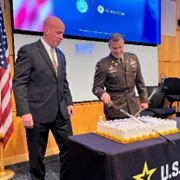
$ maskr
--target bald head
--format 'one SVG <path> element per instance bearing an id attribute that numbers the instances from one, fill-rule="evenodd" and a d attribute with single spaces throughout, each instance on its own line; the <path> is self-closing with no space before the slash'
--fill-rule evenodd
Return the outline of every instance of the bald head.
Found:
<path id="1" fill-rule="evenodd" d="M 54 16 L 50 16 L 52 17 L 47 17 L 44 22 L 43 25 L 43 30 L 44 32 L 44 28 L 48 27 L 49 28 L 53 28 L 55 26 L 60 26 L 64 27 L 64 23 L 58 18 Z"/>
<path id="2" fill-rule="evenodd" d="M 58 18 L 54 16 L 50 16 L 52 17 L 47 17 L 44 22 L 43 25 L 43 38 L 47 44 L 53 48 L 57 47 L 60 43 L 63 38 L 64 31 L 65 27 L 63 22 Z"/>

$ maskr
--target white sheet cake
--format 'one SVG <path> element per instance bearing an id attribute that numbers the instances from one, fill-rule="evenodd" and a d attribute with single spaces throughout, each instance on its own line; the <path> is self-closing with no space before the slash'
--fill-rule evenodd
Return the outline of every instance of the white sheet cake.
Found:
<path id="1" fill-rule="evenodd" d="M 119 142 L 124 144 L 128 143 L 142 140 L 152 138 L 159 136 L 158 132 L 162 134 L 162 135 L 166 135 L 175 133 L 179 132 L 178 128 L 177 127 L 177 122 L 174 120 L 164 119 L 151 117 L 147 116 L 143 116 L 143 117 L 136 118 L 142 122 L 138 123 L 133 120 L 135 119 L 130 118 L 126 119 L 122 119 L 107 121 L 102 121 L 97 123 L 97 134 Z"/>

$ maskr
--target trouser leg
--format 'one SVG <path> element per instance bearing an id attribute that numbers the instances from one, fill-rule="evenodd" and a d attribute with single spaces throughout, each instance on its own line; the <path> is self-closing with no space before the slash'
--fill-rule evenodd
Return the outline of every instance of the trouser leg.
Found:
<path id="1" fill-rule="evenodd" d="M 55 139 L 60 151 L 60 179 L 62 180 L 66 180 L 68 177 L 68 165 L 67 148 L 67 141 L 69 136 L 72 135 L 72 129 L 70 119 L 65 120 L 62 116 L 60 113 L 57 117 L 56 121 L 52 123 L 51 130 L 55 138 Z"/>
<path id="2" fill-rule="evenodd" d="M 49 131 L 49 127 L 46 125 L 38 124 L 34 124 L 33 129 L 27 129 L 26 132 L 27 141 L 29 154 L 29 159 L 30 173 L 33 180 L 44 180 L 45 174 L 45 169 L 43 161 L 46 149 L 48 137 Z"/>

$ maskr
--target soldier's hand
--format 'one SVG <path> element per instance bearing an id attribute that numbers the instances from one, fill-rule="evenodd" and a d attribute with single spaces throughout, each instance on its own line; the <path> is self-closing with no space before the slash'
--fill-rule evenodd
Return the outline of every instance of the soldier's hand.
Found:
<path id="1" fill-rule="evenodd" d="M 101 97 L 101 101 L 105 104 L 107 105 L 111 99 L 109 94 L 105 92 L 104 92 Z"/>
<path id="2" fill-rule="evenodd" d="M 142 108 L 144 110 L 148 108 L 148 103 L 141 103 L 140 108 Z"/>

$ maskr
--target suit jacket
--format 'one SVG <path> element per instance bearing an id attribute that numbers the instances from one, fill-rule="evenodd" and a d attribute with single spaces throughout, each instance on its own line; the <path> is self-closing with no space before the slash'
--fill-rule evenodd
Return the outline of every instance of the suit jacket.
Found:
<path id="1" fill-rule="evenodd" d="M 69 118 L 67 107 L 68 106 L 73 104 L 68 82 L 66 78 L 66 66 L 65 57 L 63 53 L 57 48 L 56 49 L 58 60 L 59 68 L 58 70 L 59 74 L 57 78 L 55 71 L 50 58 L 44 46 L 40 39 L 37 42 L 30 44 L 24 46 L 19 49 L 17 58 L 15 66 L 15 71 L 13 81 L 13 90 L 15 98 L 16 105 L 17 111 L 17 116 L 21 116 L 30 113 L 32 114 L 34 122 L 43 123 L 48 123 L 54 121 L 56 117 L 59 110 L 60 110 L 65 120 Z"/>
<path id="2" fill-rule="evenodd" d="M 110 54 L 110 55 L 102 59 L 97 63 L 96 68 L 95 77 L 94 75 L 93 93 L 100 99 L 103 93 L 106 91 L 111 97 L 112 102 L 116 105 L 133 115 L 135 115 L 138 110 L 138 105 L 136 99 L 135 90 L 135 86 L 136 86 L 140 97 L 141 103 L 148 103 L 148 96 L 146 87 L 143 79 L 139 62 L 137 56 L 131 53 L 124 53 L 124 67 L 121 62 L 115 58 Z M 106 115 L 106 117 L 112 118 L 116 118 L 127 117 L 117 109 L 110 107 L 104 106 L 104 111 Z"/>

